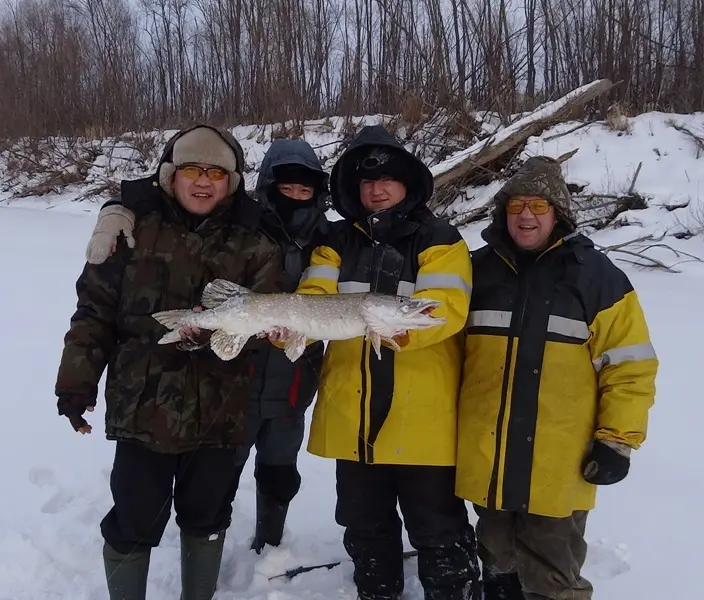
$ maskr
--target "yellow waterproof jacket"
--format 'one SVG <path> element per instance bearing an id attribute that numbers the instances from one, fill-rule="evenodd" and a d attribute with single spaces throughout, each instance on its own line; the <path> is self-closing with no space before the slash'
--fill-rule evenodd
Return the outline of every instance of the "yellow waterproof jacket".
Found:
<path id="1" fill-rule="evenodd" d="M 436 299 L 443 303 L 432 314 L 447 319 L 444 325 L 410 332 L 406 343 L 399 353 L 382 346 L 380 361 L 364 337 L 328 343 L 323 365 L 317 402 L 314 407 L 308 449 L 312 453 L 323 457 L 386 464 L 453 466 L 456 458 L 457 411 L 463 348 L 463 329 L 468 315 L 472 280 L 469 251 L 457 229 L 434 216 L 425 205 L 432 191 L 432 176 L 422 162 L 408 154 L 417 166 L 418 184 L 409 186 L 409 195 L 398 208 L 365 217 L 359 208 L 358 185 L 346 179 L 346 169 L 353 166 L 356 149 L 366 144 L 402 147 L 381 128 L 366 127 L 351 144 L 332 172 L 331 187 L 336 207 L 345 220 L 332 223 L 332 231 L 327 243 L 316 248 L 298 289 L 297 293 L 326 294 L 362 292 L 366 291 Z"/>
<path id="2" fill-rule="evenodd" d="M 612 440 L 636 448 L 645 440 L 648 410 L 654 401 L 657 361 L 639 299 L 625 274 L 583 236 L 571 233 L 542 254 L 535 262 L 518 267 L 498 233 L 490 227 L 484 235 L 489 244 L 473 254 L 475 284 L 466 334 L 466 354 L 460 400 L 456 495 L 484 507 L 563 518 L 574 511 L 594 508 L 596 488 L 582 479 L 582 463 L 594 439 Z"/>

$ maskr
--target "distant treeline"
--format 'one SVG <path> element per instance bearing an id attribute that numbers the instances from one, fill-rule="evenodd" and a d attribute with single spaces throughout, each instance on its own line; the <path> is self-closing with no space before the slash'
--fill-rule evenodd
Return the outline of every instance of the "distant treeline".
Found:
<path id="1" fill-rule="evenodd" d="M 619 83 L 604 103 L 619 102 L 632 112 L 656 109 L 689 112 L 704 109 L 704 0 L 9 0 L 0 14 L 0 137 L 47 136 L 53 134 L 103 136 L 128 130 L 176 127 L 199 120 L 228 125 L 310 119 L 331 115 L 402 114 L 411 120 L 440 107 L 458 111 L 489 109 L 505 115 L 530 109 L 594 79 L 607 78 Z"/>

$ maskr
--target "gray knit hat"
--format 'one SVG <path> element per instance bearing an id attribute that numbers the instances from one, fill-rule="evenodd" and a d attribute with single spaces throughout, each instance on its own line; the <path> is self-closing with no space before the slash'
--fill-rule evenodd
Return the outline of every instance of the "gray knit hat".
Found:
<path id="1" fill-rule="evenodd" d="M 237 171 L 237 159 L 234 151 L 221 135 L 214 130 L 207 127 L 200 127 L 190 130 L 175 141 L 173 148 L 171 162 L 163 162 L 159 169 L 159 184 L 166 194 L 173 197 L 172 179 L 177 166 L 187 163 L 199 163 L 213 165 L 228 171 L 229 177 L 228 195 L 233 194 L 239 184 L 241 176 Z"/>

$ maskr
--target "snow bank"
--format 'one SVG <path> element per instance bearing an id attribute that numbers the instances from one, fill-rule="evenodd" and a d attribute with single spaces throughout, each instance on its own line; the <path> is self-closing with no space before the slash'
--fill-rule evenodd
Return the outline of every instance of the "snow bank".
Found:
<path id="1" fill-rule="evenodd" d="M 644 198 L 646 208 L 621 212 L 612 225 L 616 227 L 629 227 L 633 238 L 645 235 L 688 237 L 704 230 L 704 165 L 703 146 L 681 128 L 704 139 L 704 113 L 685 115 L 651 112 L 628 119 L 628 132 L 612 131 L 604 121 L 587 124 L 576 122 L 559 124 L 528 140 L 520 156 L 521 160 L 541 154 L 557 157 L 576 149 L 577 153 L 563 164 L 563 172 L 580 197 L 623 195 L 630 190 Z M 78 143 L 61 140 L 23 141 L 0 153 L 0 204 L 67 211 L 75 213 L 95 212 L 111 192 L 103 189 L 108 182 L 138 178 L 154 171 L 164 143 L 175 131 L 126 134 L 119 139 L 84 142 L 81 151 L 76 150 Z M 244 148 L 246 160 L 246 187 L 253 190 L 262 158 L 276 136 L 299 134 L 315 148 L 328 172 L 339 156 L 349 135 L 366 124 L 385 124 L 408 140 L 406 147 L 419 153 L 434 173 L 444 172 L 486 141 L 465 142 L 465 149 L 440 159 L 463 141 L 455 139 L 442 149 L 435 144 L 425 144 L 431 127 L 442 128 L 442 122 L 414 130 L 400 124 L 388 115 L 336 118 L 305 122 L 302 126 L 292 123 L 257 126 L 241 126 L 230 129 Z M 490 201 L 504 181 L 498 180 L 486 186 L 466 187 L 442 214 L 454 220 Z M 53 174 L 71 171 L 74 166 L 65 156 L 81 154 L 87 164 L 80 165 L 84 178 L 80 183 L 57 183 L 41 196 L 17 197 L 22 190 L 30 189 L 48 178 L 35 163 L 43 158 L 45 170 Z M 510 136 L 513 126 L 497 129 L 495 115 L 477 112 L 476 118 L 482 124 L 484 135 L 496 138 Z M 641 167 L 634 184 L 634 177 L 640 163 Z M 27 165 L 24 172 L 18 166 Z"/>

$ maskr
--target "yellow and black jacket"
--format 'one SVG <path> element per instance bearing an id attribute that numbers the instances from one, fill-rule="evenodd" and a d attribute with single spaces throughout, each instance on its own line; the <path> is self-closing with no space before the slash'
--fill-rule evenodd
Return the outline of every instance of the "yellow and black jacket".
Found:
<path id="1" fill-rule="evenodd" d="M 411 187 L 405 200 L 393 209 L 372 215 L 363 214 L 356 185 L 346 174 L 358 148 L 367 145 L 384 145 L 402 149 L 395 139 L 379 127 L 366 127 L 355 139 L 332 171 L 331 186 L 335 207 L 345 220 L 332 223 L 332 232 L 327 243 L 315 249 L 297 292 L 315 294 L 330 294 L 368 291 L 437 299 L 443 303 L 433 314 L 448 319 L 445 325 L 410 332 L 400 353 L 383 346 L 380 361 L 364 338 L 328 342 L 318 396 L 314 409 L 308 448 L 311 453 L 324 457 L 371 463 L 454 466 L 456 457 L 457 404 L 463 348 L 462 332 L 468 313 L 472 279 L 469 251 L 457 229 L 434 217 L 425 205 L 432 192 L 432 177 L 424 163 L 407 153 L 418 174 L 418 185 Z"/>
<path id="2" fill-rule="evenodd" d="M 483 232 L 488 245 L 472 254 L 475 284 L 466 332 L 466 354 L 460 400 L 456 494 L 483 507 L 564 518 L 574 511 L 594 508 L 596 488 L 583 480 L 580 467 L 593 439 L 613 440 L 637 449 L 645 439 L 648 410 L 654 401 L 657 361 L 639 300 L 626 275 L 585 237 L 571 232 L 523 268 L 518 268 L 512 252 L 496 225 Z"/>

